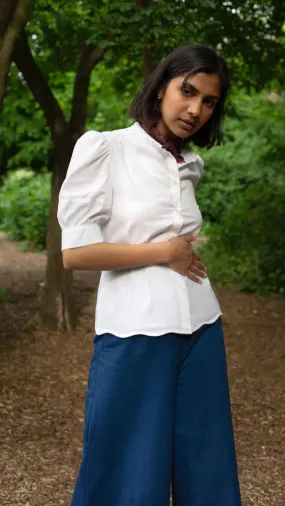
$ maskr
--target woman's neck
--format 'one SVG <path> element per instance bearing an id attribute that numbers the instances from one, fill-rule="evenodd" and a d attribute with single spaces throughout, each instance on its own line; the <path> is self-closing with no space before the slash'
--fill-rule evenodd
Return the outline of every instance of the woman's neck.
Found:
<path id="1" fill-rule="evenodd" d="M 163 121 L 164 120 L 159 120 L 155 126 L 153 127 L 158 129 L 160 134 L 164 135 L 167 139 L 167 141 L 173 144 L 179 153 L 181 151 L 185 145 L 185 140 L 180 137 L 178 137 L 169 130 Z"/>

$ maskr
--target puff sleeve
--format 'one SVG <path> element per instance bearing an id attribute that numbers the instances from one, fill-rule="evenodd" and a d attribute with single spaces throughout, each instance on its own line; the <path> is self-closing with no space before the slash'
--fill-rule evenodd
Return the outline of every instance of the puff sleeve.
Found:
<path id="1" fill-rule="evenodd" d="M 104 226 L 109 219 L 112 207 L 112 186 L 110 178 L 110 166 L 109 147 L 106 139 L 102 133 L 93 131 L 89 131 L 82 136 L 77 142 L 74 149 L 68 169 L 66 177 L 62 185 L 59 196 L 58 213 L 58 219 L 62 232 L 62 250 L 84 246 L 104 241 L 103 232 Z"/>

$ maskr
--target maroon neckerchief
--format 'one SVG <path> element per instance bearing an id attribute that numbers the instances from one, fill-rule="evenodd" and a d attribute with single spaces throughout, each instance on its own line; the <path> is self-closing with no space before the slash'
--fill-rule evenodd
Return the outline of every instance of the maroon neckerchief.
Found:
<path id="1" fill-rule="evenodd" d="M 182 155 L 178 151 L 175 146 L 174 143 L 168 140 L 166 135 L 160 133 L 158 129 L 154 126 L 149 126 L 151 127 L 145 128 L 145 129 L 147 133 L 159 143 L 162 145 L 162 148 L 170 152 L 175 158 L 178 163 L 185 163 L 185 161 Z"/>

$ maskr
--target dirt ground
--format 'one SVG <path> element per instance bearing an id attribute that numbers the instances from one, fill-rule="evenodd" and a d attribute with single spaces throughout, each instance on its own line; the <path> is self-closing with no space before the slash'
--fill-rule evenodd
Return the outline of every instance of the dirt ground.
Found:
<path id="1" fill-rule="evenodd" d="M 45 255 L 34 253 L 20 253 L 16 244 L 6 242 L 1 234 L 0 239 L 0 288 L 8 288 L 8 300 L 0 300 L 0 501 L 1 506 L 46 506 L 69 505 L 80 460 L 84 409 L 84 399 L 89 363 L 92 351 L 95 293 L 98 277 L 93 273 L 76 273 L 75 286 L 79 322 L 76 332 L 71 336 L 57 334 L 41 327 L 38 312 L 41 305 L 44 279 Z M 285 506 L 285 299 L 268 299 L 214 286 L 223 309 L 232 403 L 243 506 Z"/>

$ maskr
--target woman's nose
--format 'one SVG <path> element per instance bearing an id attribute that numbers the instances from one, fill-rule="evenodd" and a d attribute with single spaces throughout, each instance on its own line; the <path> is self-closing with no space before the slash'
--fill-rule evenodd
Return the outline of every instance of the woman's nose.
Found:
<path id="1" fill-rule="evenodd" d="M 199 98 L 192 97 L 187 110 L 188 114 L 189 114 L 196 118 L 199 118 L 201 114 L 202 102 Z"/>

